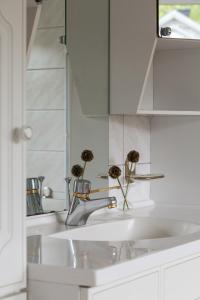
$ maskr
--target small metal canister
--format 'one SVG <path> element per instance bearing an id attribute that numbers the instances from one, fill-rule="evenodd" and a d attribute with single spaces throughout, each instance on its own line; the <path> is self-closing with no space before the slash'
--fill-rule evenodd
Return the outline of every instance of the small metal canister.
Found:
<path id="1" fill-rule="evenodd" d="M 26 185 L 27 197 L 26 195 L 27 205 L 27 216 L 31 216 L 33 215 L 40 214 L 44 213 L 41 201 L 40 192 L 39 194 L 40 184 L 38 178 L 27 178 Z"/>

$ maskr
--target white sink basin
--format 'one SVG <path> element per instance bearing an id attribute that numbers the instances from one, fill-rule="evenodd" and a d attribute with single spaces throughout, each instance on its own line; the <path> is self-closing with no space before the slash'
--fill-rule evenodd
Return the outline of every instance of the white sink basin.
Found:
<path id="1" fill-rule="evenodd" d="M 154 239 L 187 235 L 195 232 L 200 231 L 200 225 L 181 221 L 177 221 L 164 219 L 146 218 L 133 218 L 129 219 L 125 219 L 117 221 L 109 222 L 101 224 L 90 225 L 82 227 L 69 230 L 52 235 L 51 237 L 63 239 L 73 240 L 98 241 L 132 241 L 148 239 Z"/>

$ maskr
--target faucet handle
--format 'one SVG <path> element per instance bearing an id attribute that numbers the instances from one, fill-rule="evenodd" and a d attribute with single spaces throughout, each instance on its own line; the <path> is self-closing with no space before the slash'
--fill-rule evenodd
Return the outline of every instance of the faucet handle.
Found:
<path id="1" fill-rule="evenodd" d="M 74 191 L 73 196 L 80 199 L 81 200 L 85 201 L 90 200 L 89 195 L 88 193 L 79 193 L 75 192 Z"/>
<path id="2" fill-rule="evenodd" d="M 76 179 L 74 183 L 74 192 L 78 194 L 90 194 L 91 188 L 91 182 L 87 180 L 83 179 Z"/>
<path id="3" fill-rule="evenodd" d="M 108 208 L 111 209 L 118 207 L 117 206 L 117 202 L 116 197 L 110 197 L 108 198 L 109 200 Z"/>

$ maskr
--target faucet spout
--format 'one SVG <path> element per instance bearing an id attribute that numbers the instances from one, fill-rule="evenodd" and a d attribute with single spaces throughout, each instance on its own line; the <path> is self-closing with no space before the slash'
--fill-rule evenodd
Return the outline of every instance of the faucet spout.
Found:
<path id="1" fill-rule="evenodd" d="M 75 203 L 76 203 L 75 207 L 72 212 L 68 215 L 65 224 L 69 226 L 80 226 L 85 225 L 90 215 L 95 211 L 106 207 L 111 208 L 115 208 L 117 205 L 117 201 L 115 197 L 109 197 L 107 198 L 102 198 L 90 200 L 83 200 L 79 198 L 76 198 Z"/>

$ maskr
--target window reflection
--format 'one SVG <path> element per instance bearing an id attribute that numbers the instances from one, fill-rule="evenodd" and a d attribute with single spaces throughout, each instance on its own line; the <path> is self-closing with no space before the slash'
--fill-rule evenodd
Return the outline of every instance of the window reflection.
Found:
<path id="1" fill-rule="evenodd" d="M 200 39 L 200 4 L 181 4 L 175 3 L 177 4 L 159 4 L 159 35 L 163 37 L 169 38 L 190 39 Z M 169 28 L 168 31 L 164 29 Z M 171 33 L 170 31 L 171 28 Z"/>

